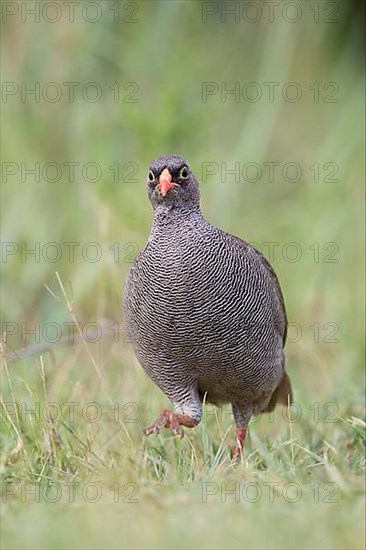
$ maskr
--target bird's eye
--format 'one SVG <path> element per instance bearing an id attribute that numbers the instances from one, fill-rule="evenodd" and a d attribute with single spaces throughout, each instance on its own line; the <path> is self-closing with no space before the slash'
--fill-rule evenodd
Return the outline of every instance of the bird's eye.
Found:
<path id="1" fill-rule="evenodd" d="M 188 177 L 188 169 L 185 165 L 180 171 L 179 176 L 182 179 L 187 179 Z"/>
<path id="2" fill-rule="evenodd" d="M 155 181 L 155 177 L 154 173 L 150 170 L 148 176 L 149 181 L 151 182 Z"/>

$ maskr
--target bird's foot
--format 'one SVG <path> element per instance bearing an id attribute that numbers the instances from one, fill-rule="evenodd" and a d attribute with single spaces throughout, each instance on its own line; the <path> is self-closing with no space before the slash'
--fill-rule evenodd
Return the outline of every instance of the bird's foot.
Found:
<path id="1" fill-rule="evenodd" d="M 184 414 L 177 414 L 165 409 L 163 409 L 160 414 L 152 426 L 144 430 L 143 433 L 146 436 L 153 434 L 160 434 L 163 428 L 167 428 L 171 429 L 174 434 L 179 436 L 180 438 L 184 438 L 184 432 L 182 426 L 192 428 L 196 426 L 198 422 L 189 416 Z"/>
<path id="2" fill-rule="evenodd" d="M 246 436 L 247 430 L 246 428 L 240 429 L 238 428 L 236 432 L 236 447 L 235 447 L 233 452 L 232 461 L 235 463 L 240 463 L 243 452 L 243 448 Z"/>

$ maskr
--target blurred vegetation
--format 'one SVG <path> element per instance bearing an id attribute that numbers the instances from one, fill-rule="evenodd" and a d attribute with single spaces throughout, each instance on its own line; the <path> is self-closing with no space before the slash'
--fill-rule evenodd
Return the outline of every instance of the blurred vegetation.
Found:
<path id="1" fill-rule="evenodd" d="M 317 2 L 319 23 L 309 2 L 298 2 L 302 15 L 296 24 L 283 19 L 283 1 L 272 24 L 263 3 L 258 1 L 262 15 L 258 22 L 222 20 L 221 9 L 234 3 L 213 3 L 219 12 L 202 20 L 205 2 L 140 2 L 120 5 L 121 22 L 113 22 L 115 2 L 99 2 L 103 15 L 95 24 L 85 20 L 77 8 L 73 24 L 64 15 L 56 24 L 13 15 L 2 26 L 2 81 L 26 86 L 54 84 L 61 85 L 62 97 L 55 103 L 17 93 L 2 99 L 2 242 L 18 243 L 19 251 L 2 258 L 2 322 L 40 326 L 40 339 L 19 332 L 6 338 L 6 358 L 2 371 L 3 402 L 32 403 L 96 402 L 109 413 L 93 425 L 78 414 L 72 427 L 65 418 L 52 423 L 5 416 L 2 439 L 4 481 L 46 483 L 50 480 L 99 481 L 111 499 L 97 504 L 63 502 L 31 504 L 16 496 L 4 505 L 4 548 L 295 548 L 363 548 L 362 531 L 364 359 L 364 186 L 364 39 L 362 2 Z M 287 344 L 288 369 L 303 416 L 291 429 L 278 410 L 273 423 L 263 418 L 252 426 L 245 463 L 235 471 L 229 465 L 228 449 L 234 438 L 230 417 L 222 424 L 213 418 L 179 441 L 166 436 L 142 442 L 141 429 L 150 423 L 166 400 L 139 368 L 126 339 L 106 335 L 94 343 L 80 343 L 63 347 L 41 338 L 46 323 L 98 323 L 107 327 L 122 323 L 122 289 L 132 256 L 145 245 L 153 214 L 144 189 L 148 165 L 154 157 L 174 152 L 186 157 L 201 182 L 203 213 L 213 224 L 257 244 L 269 258 L 268 242 L 277 243 L 272 260 L 281 282 L 292 327 L 289 334 L 294 341 Z M 310 490 L 294 505 L 281 498 L 277 506 L 264 498 L 254 504 L 202 500 L 202 482 L 240 482 L 244 480 L 295 482 L 306 488 L 312 482 L 338 484 L 338 503 L 315 502 Z M 202 101 L 203 82 L 224 83 L 228 90 L 253 82 L 262 89 L 262 99 L 252 102 L 217 93 Z M 130 481 L 139 485 L 139 504 L 116 506 L 106 488 L 117 480 L 122 485 Z M 30 169 L 36 164 L 56 163 L 63 168 L 59 181 L 35 180 L 31 173 L 22 178 L 22 164 Z M 138 423 L 113 422 L 110 407 L 113 402 L 138 403 Z M 100 101 L 88 102 L 79 90 L 92 81 L 103 89 Z M 85 243 L 97 243 L 103 253 L 98 262 L 87 261 L 81 252 Z M 260 181 L 246 181 L 241 168 L 255 162 L 264 170 Z M 281 93 L 288 82 L 296 83 L 303 96 L 296 102 L 286 101 Z M 51 263 L 42 254 L 48 243 L 58 243 L 63 251 L 59 260 Z M 282 168 L 289 162 L 301 165 L 299 181 L 287 181 Z M 282 253 L 290 242 L 302 251 L 298 261 L 289 261 Z M 81 167 L 97 162 L 102 173 L 94 183 L 92 168 L 84 178 Z M 335 423 L 322 422 L 328 403 L 336 403 Z M 222 162 L 230 169 L 240 162 L 240 178 L 221 172 Z M 268 162 L 280 163 L 273 183 L 269 183 Z M 218 173 L 205 179 L 205 163 L 217 163 Z M 75 100 L 69 102 L 67 82 L 76 82 Z M 80 243 L 71 262 L 65 243 Z M 267 82 L 276 82 L 274 101 L 269 102 Z M 77 162 L 73 183 L 64 163 Z M 11 163 L 17 173 L 4 178 L 4 163 Z M 36 248 L 40 246 L 40 260 L 20 252 Z M 136 6 L 135 23 L 121 20 Z M 313 403 L 320 403 L 320 421 L 315 420 Z M 115 83 L 119 83 L 119 101 L 115 102 Z M 335 165 L 340 170 L 327 182 Z M 115 182 L 115 164 L 121 168 Z M 318 165 L 319 181 L 313 176 Z"/>

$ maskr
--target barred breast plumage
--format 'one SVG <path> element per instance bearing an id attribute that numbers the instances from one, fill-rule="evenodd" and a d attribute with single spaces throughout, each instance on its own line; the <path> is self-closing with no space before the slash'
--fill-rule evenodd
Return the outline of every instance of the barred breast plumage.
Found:
<path id="1" fill-rule="evenodd" d="M 213 226 L 205 220 L 200 210 L 198 184 L 187 163 L 182 157 L 172 155 L 154 160 L 149 172 L 148 194 L 155 211 L 151 232 L 147 244 L 130 270 L 125 289 L 125 313 L 126 327 L 137 357 L 147 373 L 173 403 L 175 414 L 164 409 L 152 427 L 145 430 L 145 434 L 158 433 L 164 426 L 183 436 L 182 426 L 194 427 L 201 420 L 203 400 L 216 404 L 231 403 L 237 428 L 237 443 L 234 453 L 235 458 L 240 457 L 248 423 L 252 415 L 273 409 L 277 401 L 287 404 L 292 397 L 290 384 L 285 371 L 284 343 L 286 339 L 287 321 L 283 297 L 276 274 L 266 259 L 249 244 Z"/>

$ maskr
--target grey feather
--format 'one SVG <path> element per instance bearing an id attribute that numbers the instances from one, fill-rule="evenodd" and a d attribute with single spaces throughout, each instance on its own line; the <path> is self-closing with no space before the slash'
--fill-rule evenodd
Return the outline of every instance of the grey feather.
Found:
<path id="1" fill-rule="evenodd" d="M 199 422 L 203 399 L 216 404 L 231 403 L 237 427 L 246 427 L 251 416 L 270 409 L 285 376 L 284 344 L 286 339 L 287 321 L 283 296 L 276 274 L 267 260 L 254 248 L 244 241 L 216 228 L 203 218 L 199 205 L 198 183 L 183 157 L 173 156 L 158 158 L 150 167 L 156 178 L 155 182 L 148 181 L 148 194 L 154 208 L 154 219 L 147 244 L 136 260 L 129 273 L 125 290 L 125 312 L 126 326 L 136 354 L 145 371 L 171 400 L 176 412 L 187 414 Z M 159 175 L 166 167 L 180 187 L 171 190 L 164 198 L 156 187 Z M 188 170 L 188 178 L 183 180 L 178 176 L 185 165 Z"/>

